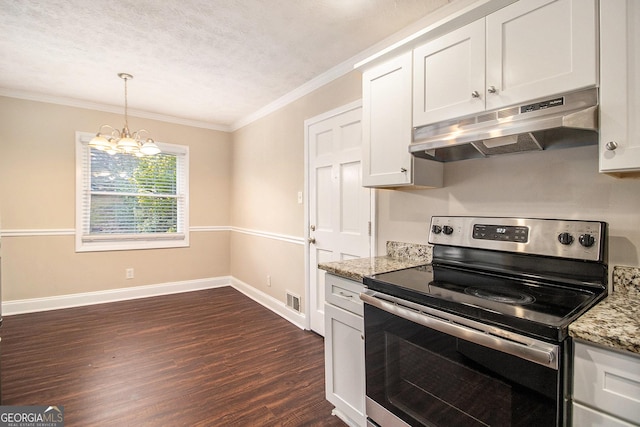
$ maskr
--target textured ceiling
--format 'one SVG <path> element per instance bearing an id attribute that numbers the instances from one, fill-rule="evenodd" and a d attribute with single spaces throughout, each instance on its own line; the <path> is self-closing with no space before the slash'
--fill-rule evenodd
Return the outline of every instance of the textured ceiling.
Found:
<path id="1" fill-rule="evenodd" d="M 450 0 L 95 0 L 0 0 L 0 94 L 34 94 L 113 106 L 123 105 L 123 82 L 116 76 L 120 71 L 135 75 L 128 85 L 129 107 L 134 110 L 232 128 L 235 124 L 281 97 L 419 20 Z"/>

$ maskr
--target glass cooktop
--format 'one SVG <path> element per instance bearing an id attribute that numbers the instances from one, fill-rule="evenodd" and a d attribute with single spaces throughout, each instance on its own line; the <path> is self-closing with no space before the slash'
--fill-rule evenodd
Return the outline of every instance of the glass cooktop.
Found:
<path id="1" fill-rule="evenodd" d="M 487 272 L 465 270 L 452 267 L 427 265 L 377 275 L 365 278 L 364 283 L 369 289 L 427 306 L 437 308 L 469 318 L 490 323 L 511 330 L 554 340 L 562 340 L 567 337 L 568 324 L 606 295 L 605 289 L 586 289 L 568 286 L 561 283 L 519 278 Z"/>

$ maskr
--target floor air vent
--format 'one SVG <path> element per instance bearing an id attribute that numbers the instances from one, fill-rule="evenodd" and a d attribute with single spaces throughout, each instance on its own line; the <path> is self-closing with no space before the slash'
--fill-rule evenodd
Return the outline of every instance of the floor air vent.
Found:
<path id="1" fill-rule="evenodd" d="M 287 299 L 286 306 L 291 309 L 299 313 L 300 313 L 300 296 L 294 294 L 288 291 L 286 293 Z"/>

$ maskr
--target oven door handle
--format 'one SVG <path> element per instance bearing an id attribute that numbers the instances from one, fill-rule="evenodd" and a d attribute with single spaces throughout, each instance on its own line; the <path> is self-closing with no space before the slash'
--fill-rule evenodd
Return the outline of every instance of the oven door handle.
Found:
<path id="1" fill-rule="evenodd" d="M 412 308 L 402 304 L 403 301 L 391 296 L 382 294 L 372 291 L 367 291 L 360 294 L 361 300 L 368 304 L 391 314 L 438 331 L 482 346 L 513 355 L 556 370 L 558 369 L 558 346 L 528 338 L 523 343 L 510 339 L 506 339 L 472 327 L 459 324 L 454 319 L 458 317 L 438 310 L 438 317 L 423 312 L 416 308 Z M 376 297 L 375 295 L 384 295 L 384 299 Z M 470 323 L 477 323 L 466 319 Z"/>

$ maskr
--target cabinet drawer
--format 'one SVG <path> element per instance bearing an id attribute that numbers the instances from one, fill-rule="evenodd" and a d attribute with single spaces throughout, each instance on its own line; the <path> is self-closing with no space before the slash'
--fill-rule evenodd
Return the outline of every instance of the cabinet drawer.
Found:
<path id="1" fill-rule="evenodd" d="M 572 406 L 573 415 L 572 416 L 572 427 L 596 426 L 609 427 L 634 427 L 634 425 L 611 416 L 594 410 L 574 402 Z"/>
<path id="2" fill-rule="evenodd" d="M 325 300 L 329 303 L 361 316 L 363 316 L 363 304 L 358 295 L 364 290 L 364 285 L 358 282 L 329 274 L 327 274 L 325 280 Z"/>
<path id="3" fill-rule="evenodd" d="M 615 416 L 623 420 L 636 423 L 640 420 L 640 358 L 630 353 L 612 351 L 586 344 L 575 342 L 573 396 L 574 400 Z"/>

